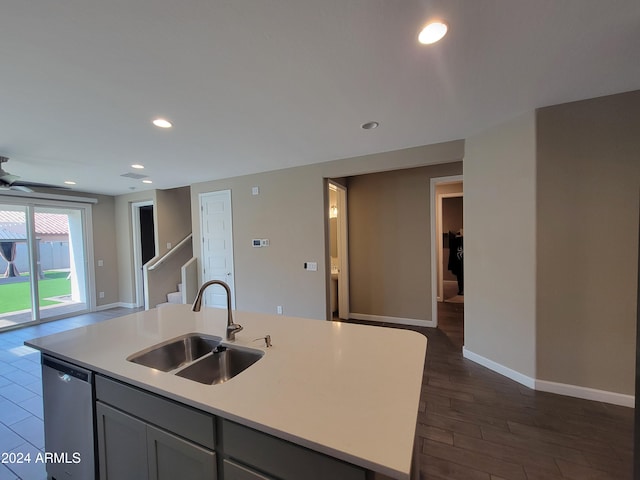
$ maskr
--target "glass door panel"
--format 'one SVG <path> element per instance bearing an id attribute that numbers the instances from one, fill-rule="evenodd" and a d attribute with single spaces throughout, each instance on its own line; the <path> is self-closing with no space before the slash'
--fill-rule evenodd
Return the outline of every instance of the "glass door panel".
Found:
<path id="1" fill-rule="evenodd" d="M 39 316 L 42 320 L 88 309 L 86 259 L 84 235 L 84 219 L 83 210 L 63 207 L 45 207 L 35 206 L 34 211 L 34 219 L 37 268 Z"/>
<path id="2" fill-rule="evenodd" d="M 32 304 L 31 265 L 29 242 L 30 238 L 27 218 L 27 207 L 18 205 L 0 204 L 0 329 L 12 327 L 23 323 L 27 323 L 35 320 Z"/>

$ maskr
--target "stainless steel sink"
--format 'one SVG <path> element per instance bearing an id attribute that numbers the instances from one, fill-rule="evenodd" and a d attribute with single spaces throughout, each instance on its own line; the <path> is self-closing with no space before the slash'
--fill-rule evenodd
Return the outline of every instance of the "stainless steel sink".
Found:
<path id="1" fill-rule="evenodd" d="M 265 354 L 260 350 L 223 344 L 222 339 L 218 337 L 199 334 L 187 334 L 136 353 L 128 357 L 128 361 L 166 372 L 170 372 L 178 376 L 202 383 L 211 385 L 223 383 L 237 375 L 258 361 Z"/>
<path id="2" fill-rule="evenodd" d="M 195 360 L 209 353 L 221 343 L 222 339 L 218 337 L 195 334 L 189 334 L 172 340 L 167 343 L 155 346 L 132 355 L 126 359 L 129 361 L 166 372 L 176 369 L 191 363 Z"/>
<path id="3" fill-rule="evenodd" d="M 240 373 L 258 361 L 264 354 L 262 351 L 250 349 L 241 349 L 237 347 L 220 346 L 209 355 L 176 373 L 176 375 L 206 384 L 219 384 L 227 381 Z"/>

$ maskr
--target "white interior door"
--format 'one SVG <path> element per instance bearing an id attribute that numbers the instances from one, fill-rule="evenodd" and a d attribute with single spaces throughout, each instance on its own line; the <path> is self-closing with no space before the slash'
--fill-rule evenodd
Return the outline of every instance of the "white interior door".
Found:
<path id="1" fill-rule="evenodd" d="M 203 283 L 210 280 L 221 280 L 227 283 L 231 290 L 231 307 L 235 309 L 235 297 L 233 259 L 232 217 L 231 194 L 230 190 L 214 192 L 200 194 L 202 257 L 202 275 Z M 205 291 L 204 304 L 210 307 L 226 308 L 226 297 L 225 290 L 219 286 L 211 286 Z"/>

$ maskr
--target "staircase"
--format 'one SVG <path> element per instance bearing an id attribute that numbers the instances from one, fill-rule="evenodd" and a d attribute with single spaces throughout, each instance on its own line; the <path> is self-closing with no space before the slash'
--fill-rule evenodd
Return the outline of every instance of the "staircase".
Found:
<path id="1" fill-rule="evenodd" d="M 193 302 L 196 296 L 198 287 L 198 279 L 197 262 L 192 252 L 192 234 L 190 234 L 162 256 L 156 256 L 143 266 L 143 271 L 145 290 L 145 297 L 144 301 L 146 310 L 168 303 L 185 304 Z M 173 291 L 178 284 L 178 291 Z"/>
<path id="2" fill-rule="evenodd" d="M 166 305 L 173 304 L 180 304 L 187 303 L 183 299 L 182 287 L 182 283 L 177 284 L 177 291 L 168 293 L 166 294 L 167 302 L 161 303 L 155 306 L 159 308 Z"/>

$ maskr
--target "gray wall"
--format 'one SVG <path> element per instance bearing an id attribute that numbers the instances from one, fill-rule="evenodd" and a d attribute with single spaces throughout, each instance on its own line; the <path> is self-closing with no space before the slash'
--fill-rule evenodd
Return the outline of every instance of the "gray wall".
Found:
<path id="1" fill-rule="evenodd" d="M 537 262 L 537 376 L 541 379 L 634 395 L 634 387 L 638 234 L 638 196 L 640 184 L 640 91 L 539 109 L 537 115 Z"/>
<path id="2" fill-rule="evenodd" d="M 460 161 L 463 157 L 464 141 L 453 141 L 429 146 L 413 148 L 252 175 L 195 184 L 191 187 L 193 238 L 200 238 L 199 193 L 230 189 L 232 194 L 236 305 L 239 310 L 275 313 L 277 305 L 282 305 L 286 315 L 326 319 L 328 314 L 327 296 L 328 288 L 325 259 L 329 259 L 328 230 L 328 202 L 325 178 L 336 178 L 389 170 Z M 264 248 L 252 248 L 249 241 L 253 238 L 270 238 L 271 246 Z M 318 261 L 318 272 L 310 272 L 303 270 L 305 261 Z M 200 256 L 201 246 L 199 241 L 194 241 L 194 254 Z M 260 196 L 251 196 L 251 186 L 260 187 Z"/>
<path id="3" fill-rule="evenodd" d="M 465 349 L 535 379 L 536 343 L 536 251 L 535 247 L 536 229 L 536 181 L 535 114 L 531 112 L 503 125 L 491 128 L 480 134 L 467 139 L 464 164 L 465 276 Z"/>
<path id="4" fill-rule="evenodd" d="M 96 302 L 98 306 L 111 304 L 119 301 L 118 279 L 118 259 L 116 242 L 120 234 L 117 229 L 115 213 L 115 197 L 91 194 L 90 196 L 98 199 L 98 203 L 92 207 L 94 258 L 96 293 Z M 105 297 L 100 300 L 98 292 L 105 292 Z M 97 267 L 98 260 L 103 260 L 103 266 Z"/>
<path id="5" fill-rule="evenodd" d="M 350 285 L 350 309 L 352 313 L 424 320 L 432 320 L 431 276 L 430 179 L 436 177 L 462 174 L 462 162 L 447 164 L 350 177 L 348 183 L 349 253 Z"/>
<path id="6" fill-rule="evenodd" d="M 631 395 L 634 391 L 638 227 L 640 174 L 640 91 L 543 108 L 467 139 L 464 165 L 465 197 L 465 348 L 531 379 Z"/>

